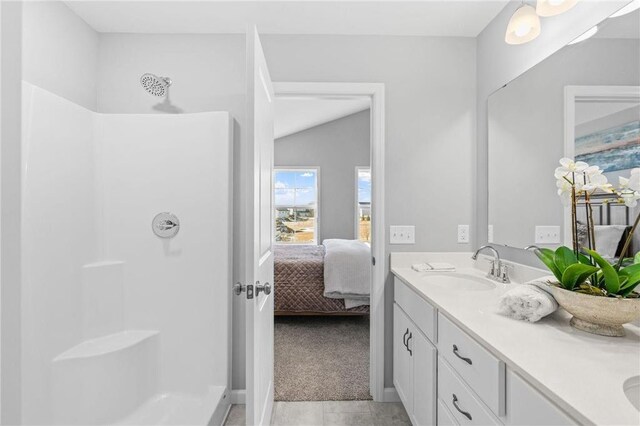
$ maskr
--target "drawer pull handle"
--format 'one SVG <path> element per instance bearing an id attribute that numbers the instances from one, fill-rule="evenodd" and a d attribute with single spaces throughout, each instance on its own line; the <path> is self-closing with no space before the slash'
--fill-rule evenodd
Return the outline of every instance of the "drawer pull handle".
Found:
<path id="1" fill-rule="evenodd" d="M 454 394 L 452 394 L 453 398 L 452 400 L 453 404 L 457 411 L 458 411 L 465 416 L 470 420 L 472 420 L 472 418 L 471 414 L 460 409 L 460 408 L 458 405 L 458 399 L 456 395 Z"/>
<path id="2" fill-rule="evenodd" d="M 406 338 L 409 333 L 409 329 L 407 327 L 407 329 L 403 336 L 403 342 L 404 346 L 408 349 L 407 347 L 407 343 Z"/>
<path id="3" fill-rule="evenodd" d="M 455 345 L 453 345 L 453 353 L 460 359 L 464 361 L 470 365 L 472 365 L 472 361 L 471 359 L 466 357 L 462 357 L 458 352 L 458 347 Z"/>
<path id="4" fill-rule="evenodd" d="M 411 357 L 412 355 L 412 351 L 409 347 L 409 342 L 412 338 L 412 333 L 409 333 L 409 335 L 407 339 L 406 347 L 410 354 Z"/>

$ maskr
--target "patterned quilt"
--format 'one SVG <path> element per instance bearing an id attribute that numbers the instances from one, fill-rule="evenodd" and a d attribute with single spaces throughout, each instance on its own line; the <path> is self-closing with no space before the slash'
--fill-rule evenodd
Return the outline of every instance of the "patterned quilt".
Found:
<path id="1" fill-rule="evenodd" d="M 275 310 L 276 314 L 314 313 L 318 314 L 337 313 L 369 313 L 369 306 L 361 306 L 346 310 L 343 299 L 332 299 L 324 297 L 324 247 L 312 245 L 276 245 L 274 251 L 274 273 L 275 278 L 274 294 Z"/>

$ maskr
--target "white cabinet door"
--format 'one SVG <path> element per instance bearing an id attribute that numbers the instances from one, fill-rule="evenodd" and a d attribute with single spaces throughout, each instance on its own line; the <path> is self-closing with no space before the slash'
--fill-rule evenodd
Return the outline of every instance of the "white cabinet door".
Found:
<path id="1" fill-rule="evenodd" d="M 413 410 L 413 375 L 412 358 L 406 343 L 411 333 L 411 324 L 406 315 L 398 305 L 394 303 L 394 310 L 393 361 L 393 379 L 394 385 L 407 412 L 411 417 Z M 414 331 L 413 335 L 417 334 Z"/>
<path id="2" fill-rule="evenodd" d="M 507 416 L 505 423 L 509 425 L 575 425 L 576 423 L 550 401 L 518 375 L 508 369 L 507 374 Z"/>
<path id="3" fill-rule="evenodd" d="M 413 420 L 416 425 L 436 425 L 436 375 L 437 353 L 436 349 L 422 333 L 414 328 L 414 330 L 410 330 L 412 337 L 408 343 L 409 349 L 411 350 L 413 361 Z"/>

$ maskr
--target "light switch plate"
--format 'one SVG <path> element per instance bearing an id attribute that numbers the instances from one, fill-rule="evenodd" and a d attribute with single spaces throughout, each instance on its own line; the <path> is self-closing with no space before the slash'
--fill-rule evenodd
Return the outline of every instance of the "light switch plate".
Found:
<path id="1" fill-rule="evenodd" d="M 535 226 L 535 244 L 560 244 L 560 226 Z"/>
<path id="2" fill-rule="evenodd" d="M 415 244 L 415 226 L 390 226 L 390 244 Z"/>
<path id="3" fill-rule="evenodd" d="M 469 229 L 469 225 L 458 225 L 458 233 L 457 242 L 460 243 L 469 243 L 469 234 L 470 230 Z"/>

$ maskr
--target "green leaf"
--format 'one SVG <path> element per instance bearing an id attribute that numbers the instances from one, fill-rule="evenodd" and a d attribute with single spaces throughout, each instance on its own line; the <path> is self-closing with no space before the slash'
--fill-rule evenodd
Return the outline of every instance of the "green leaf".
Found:
<path id="1" fill-rule="evenodd" d="M 557 278 L 560 283 L 562 279 L 562 274 L 559 270 L 555 264 L 554 259 L 554 252 L 547 248 L 543 248 L 534 251 L 538 257 L 547 267 L 553 274 Z"/>
<path id="2" fill-rule="evenodd" d="M 625 282 L 621 283 L 620 290 L 625 290 L 631 286 L 635 287 L 639 282 L 640 284 L 640 272 L 637 272 L 632 275 L 625 277 Z"/>
<path id="3" fill-rule="evenodd" d="M 593 267 L 593 262 L 590 258 L 586 256 L 582 253 L 578 253 L 578 260 L 579 262 L 587 265 L 592 265 Z"/>
<path id="4" fill-rule="evenodd" d="M 634 259 L 634 263 L 639 264 L 640 262 L 640 251 L 636 253 Z"/>
<path id="5" fill-rule="evenodd" d="M 561 283 L 565 289 L 569 290 L 573 290 L 576 285 L 580 285 L 584 283 L 588 277 L 598 271 L 598 267 L 583 264 L 579 263 L 576 263 L 566 268 L 562 276 Z"/>
<path id="6" fill-rule="evenodd" d="M 578 260 L 575 254 L 572 250 L 565 246 L 560 246 L 555 252 L 554 257 L 554 261 L 560 272 L 563 273 L 571 265 L 578 263 Z"/>
<path id="7" fill-rule="evenodd" d="M 596 252 L 592 250 L 586 249 L 584 250 L 593 257 L 595 261 L 600 267 L 602 271 L 604 278 L 605 287 L 608 292 L 613 294 L 617 294 L 620 289 L 620 281 L 618 273 L 610 263 L 603 258 Z"/>
<path id="8" fill-rule="evenodd" d="M 638 264 L 633 264 L 624 268 L 623 268 L 619 271 L 619 275 L 629 276 L 637 273 L 640 272 L 640 263 L 636 263 Z"/>
<path id="9" fill-rule="evenodd" d="M 629 286 L 623 290 L 621 290 L 619 294 L 623 297 L 628 297 L 640 283 L 640 282 L 636 282 L 634 285 L 630 286 Z"/>

